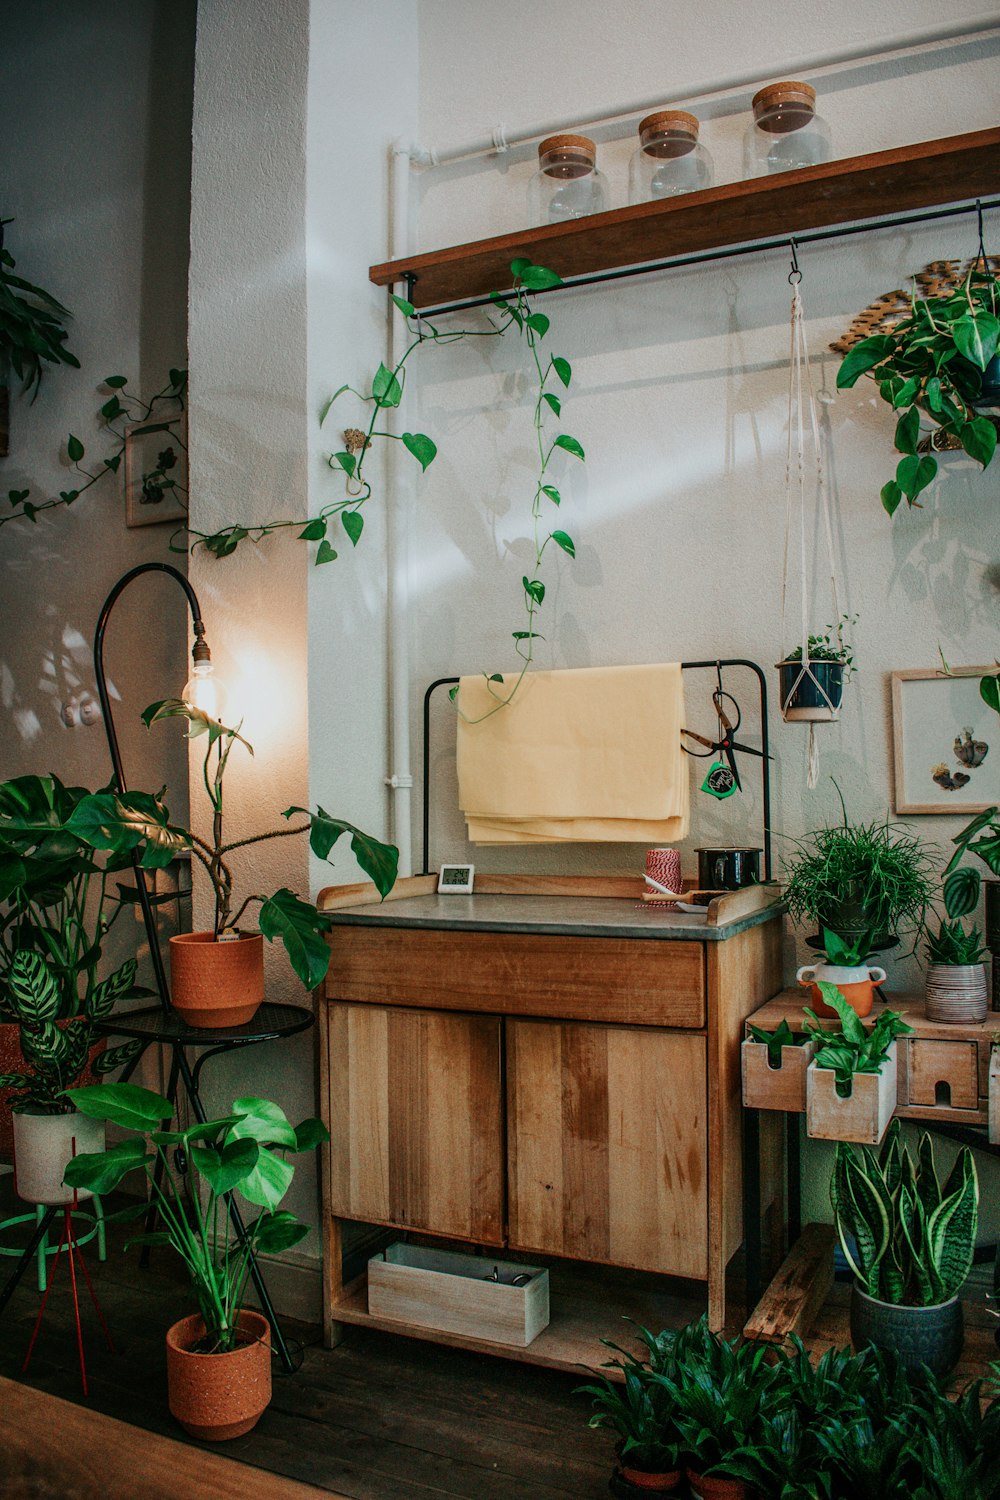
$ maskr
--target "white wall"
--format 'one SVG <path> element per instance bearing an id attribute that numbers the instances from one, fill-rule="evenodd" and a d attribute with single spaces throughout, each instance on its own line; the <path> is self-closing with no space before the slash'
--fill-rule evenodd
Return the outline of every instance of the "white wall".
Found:
<path id="1" fill-rule="evenodd" d="M 125 9 L 106 0 L 83 7 L 68 0 L 41 0 L 33 6 L 0 4 L 0 132 L 4 141 L 0 217 L 16 219 L 5 231 L 18 273 L 52 293 L 73 312 L 68 343 L 82 367 L 50 369 L 34 404 L 12 394 L 10 456 L 0 461 L 4 512 L 10 488 L 30 488 L 36 502 L 78 485 L 65 457 L 67 433 L 78 435 L 96 465 L 115 448 L 100 431 L 96 414 L 110 392 L 96 389 L 105 376 L 122 373 L 137 392 L 149 394 L 165 385 L 168 368 L 185 366 L 194 1 L 139 0 Z M 147 560 L 169 560 L 169 525 L 126 529 L 122 473 L 110 475 L 68 509 L 0 526 L 0 776 L 53 772 L 71 784 L 103 785 L 112 773 L 102 724 L 67 729 L 58 714 L 62 703 L 94 692 L 92 642 L 98 611 L 113 583 L 129 568 Z M 157 577 L 141 579 L 123 596 L 107 634 L 105 657 L 127 776 L 133 785 L 156 790 L 166 783 L 172 814 L 186 817 L 187 777 L 185 741 L 176 733 L 148 735 L 138 719 L 143 706 L 180 688 L 187 674 L 187 607 L 176 584 Z M 114 933 L 118 962 L 134 949 L 142 929 L 124 916 Z"/>

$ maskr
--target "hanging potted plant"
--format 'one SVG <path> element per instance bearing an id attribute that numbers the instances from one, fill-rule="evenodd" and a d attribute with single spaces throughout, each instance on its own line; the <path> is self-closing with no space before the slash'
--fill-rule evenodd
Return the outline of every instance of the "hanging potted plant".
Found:
<path id="1" fill-rule="evenodd" d="M 786 722 L 829 722 L 837 719 L 843 696 L 843 689 L 855 670 L 853 649 L 844 638 L 844 631 L 856 622 L 856 618 L 844 615 L 836 626 L 828 626 L 823 634 L 808 635 L 804 653 L 802 642 L 785 654 L 777 665 L 782 716 Z"/>
<path id="2" fill-rule="evenodd" d="M 938 1376 L 948 1375 L 959 1359 L 963 1341 L 962 1309 L 958 1294 L 973 1265 L 980 1190 L 971 1149 L 963 1147 L 942 1187 L 938 1179 L 930 1135 L 921 1137 L 915 1162 L 901 1143 L 900 1123 L 894 1120 L 881 1150 L 855 1150 L 845 1142 L 838 1144 L 830 1192 L 839 1240 L 855 1279 L 851 1305 L 851 1336 L 857 1350 L 869 1344 L 894 1352 L 908 1371 L 918 1373 L 925 1364 Z"/>
<path id="3" fill-rule="evenodd" d="M 896 415 L 895 446 L 901 456 L 894 477 L 881 488 L 881 502 L 890 517 L 905 498 L 910 507 L 937 475 L 937 459 L 920 451 L 921 415 L 935 425 L 930 444 L 956 438 L 964 450 L 985 469 L 993 458 L 997 442 L 997 423 L 978 408 L 998 404 L 997 351 L 1000 329 L 998 297 L 1000 283 L 976 262 L 963 286 L 945 296 L 912 299 L 911 314 L 889 331 L 860 340 L 846 355 L 837 374 L 837 388 L 850 390 L 863 374 L 874 382 L 880 396 Z"/>
<path id="4" fill-rule="evenodd" d="M 130 1172 L 142 1168 L 164 1229 L 135 1237 L 128 1243 L 169 1245 L 179 1254 L 187 1269 L 200 1312 L 178 1321 L 167 1333 L 168 1394 L 171 1413 L 191 1435 L 209 1442 L 240 1437 L 256 1424 L 271 1399 L 270 1330 L 266 1318 L 244 1306 L 249 1282 L 250 1253 L 276 1254 L 295 1246 L 310 1230 L 281 1205 L 295 1172 L 286 1154 L 311 1151 L 330 1137 L 319 1119 L 309 1119 L 293 1128 L 277 1104 L 255 1097 L 237 1098 L 227 1116 L 177 1132 L 167 1129 L 174 1109 L 169 1101 L 150 1091 L 127 1084 L 109 1084 L 70 1090 L 70 1098 L 83 1115 L 102 1124 L 109 1120 L 131 1136 L 106 1151 L 74 1157 L 65 1167 L 66 1182 L 75 1189 L 107 1194 Z M 245 1244 L 232 1246 L 224 1197 L 234 1189 L 263 1210 L 249 1226 Z M 191 1170 L 175 1177 L 168 1156 L 176 1148 L 183 1150 Z M 116 1217 L 145 1215 L 146 1202 Z"/>

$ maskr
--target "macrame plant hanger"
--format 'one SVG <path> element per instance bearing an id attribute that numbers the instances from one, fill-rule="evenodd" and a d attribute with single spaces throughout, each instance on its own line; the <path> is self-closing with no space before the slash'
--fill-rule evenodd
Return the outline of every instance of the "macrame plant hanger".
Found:
<path id="1" fill-rule="evenodd" d="M 790 663 L 799 669 L 794 675 L 788 671 L 782 678 L 781 709 L 784 721 L 809 723 L 807 785 L 811 790 L 817 785 L 819 773 L 819 749 L 815 731 L 817 723 L 834 721 L 839 718 L 840 693 L 832 694 L 824 680 L 815 672 L 809 658 L 809 624 L 807 546 L 807 511 L 821 519 L 827 550 L 834 616 L 838 633 L 842 619 L 832 529 L 812 374 L 810 367 L 801 293 L 802 274 L 797 261 L 796 246 L 792 239 L 789 282 L 792 287 L 788 405 L 788 433 L 785 480 L 786 510 L 781 622 L 782 640 L 784 644 L 796 494 L 800 574 L 801 626 L 801 661 Z M 806 453 L 807 439 L 811 439 L 815 476 L 815 507 L 807 507 Z M 807 699 L 804 707 L 798 700 Z"/>

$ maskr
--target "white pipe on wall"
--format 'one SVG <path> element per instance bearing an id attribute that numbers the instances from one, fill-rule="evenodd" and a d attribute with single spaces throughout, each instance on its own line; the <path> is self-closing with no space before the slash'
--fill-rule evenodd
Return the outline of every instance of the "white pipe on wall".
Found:
<path id="1" fill-rule="evenodd" d="M 663 107 L 692 101 L 707 96 L 755 89 L 773 80 L 773 72 L 767 76 L 736 74 L 688 86 L 682 93 L 661 93 L 649 98 L 592 112 L 582 118 L 579 114 L 557 118 L 509 132 L 500 124 L 487 135 L 440 150 L 414 145 L 409 150 L 410 162 L 423 166 L 438 166 L 481 155 L 493 154 L 552 134 L 614 120 L 639 116 Z M 836 68 L 866 59 L 876 59 L 882 64 L 897 55 L 998 30 L 996 12 L 962 22 L 946 21 L 909 33 L 882 38 L 874 50 L 870 43 L 818 53 L 796 61 L 791 67 L 796 76 Z"/>
<path id="2" fill-rule="evenodd" d="M 399 874 L 406 877 L 412 873 L 412 780 L 410 755 L 409 540 L 412 489 L 410 469 L 399 460 L 400 443 L 387 444 L 387 494 L 390 498 L 387 517 L 387 563 L 388 571 L 387 632 L 390 733 L 390 766 L 386 781 L 392 792 L 392 835 L 399 850 Z M 398 139 L 390 149 L 390 191 L 389 254 L 396 259 L 409 251 L 410 144 Z M 391 369 L 406 347 L 408 331 L 405 319 L 393 302 L 390 321 L 388 365 Z M 407 400 L 405 388 L 399 407 L 386 409 L 384 416 L 389 433 L 405 431 L 404 413 Z"/>

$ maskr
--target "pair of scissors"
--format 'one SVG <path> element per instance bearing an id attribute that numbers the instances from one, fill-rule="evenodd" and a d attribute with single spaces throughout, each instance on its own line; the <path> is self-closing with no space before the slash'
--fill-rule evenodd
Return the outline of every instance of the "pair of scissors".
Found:
<path id="1" fill-rule="evenodd" d="M 741 782 L 735 759 L 736 752 L 763 758 L 763 751 L 741 743 L 735 738 L 741 723 L 741 710 L 736 699 L 722 688 L 720 675 L 718 685 L 712 694 L 712 700 L 718 723 L 718 736 L 714 740 L 685 728 L 681 730 L 682 735 L 706 748 L 702 751 L 695 750 L 686 745 L 681 746 L 684 752 L 697 758 L 724 755 L 728 766 L 729 778 L 725 777 L 725 768 L 719 766 L 725 780 L 731 779 L 731 790 L 742 790 Z"/>

